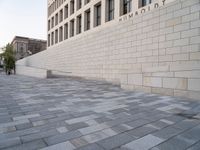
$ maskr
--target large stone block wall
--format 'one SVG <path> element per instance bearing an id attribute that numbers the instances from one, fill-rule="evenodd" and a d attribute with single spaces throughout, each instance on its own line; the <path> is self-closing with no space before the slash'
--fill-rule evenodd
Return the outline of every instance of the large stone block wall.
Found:
<path id="1" fill-rule="evenodd" d="M 146 92 L 157 93 L 168 95 L 181 96 L 187 97 L 195 99 L 200 99 L 200 0 L 177 0 L 164 6 L 145 13 L 126 21 L 122 21 L 108 24 L 104 27 L 100 27 L 82 34 L 51 47 L 47 50 L 22 60 L 18 61 L 17 65 L 24 65 L 66 72 L 71 72 L 71 75 L 104 80 L 119 84 L 124 88 L 131 90 L 141 90 Z"/>

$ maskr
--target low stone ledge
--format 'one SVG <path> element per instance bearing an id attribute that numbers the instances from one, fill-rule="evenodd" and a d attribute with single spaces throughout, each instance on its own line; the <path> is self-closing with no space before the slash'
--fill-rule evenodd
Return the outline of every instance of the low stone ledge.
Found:
<path id="1" fill-rule="evenodd" d="M 32 77 L 43 78 L 47 78 L 49 73 L 49 70 L 37 68 L 26 66 L 16 65 L 16 74 L 21 75 L 29 76 Z"/>

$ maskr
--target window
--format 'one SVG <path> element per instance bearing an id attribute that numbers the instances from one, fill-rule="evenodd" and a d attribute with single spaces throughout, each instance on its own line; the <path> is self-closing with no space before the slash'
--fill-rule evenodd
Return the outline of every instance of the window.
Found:
<path id="1" fill-rule="evenodd" d="M 77 18 L 77 34 L 81 33 L 81 28 L 82 28 L 81 24 L 83 24 L 81 22 L 82 18 L 81 20 L 81 16 L 80 14 Z"/>
<path id="2" fill-rule="evenodd" d="M 70 21 L 70 37 L 73 37 L 74 35 L 74 19 Z"/>
<path id="3" fill-rule="evenodd" d="M 70 14 L 73 14 L 74 12 L 74 0 L 71 0 L 70 3 Z"/>
<path id="4" fill-rule="evenodd" d="M 85 0 L 85 4 L 88 4 L 90 1 L 91 0 Z"/>
<path id="5" fill-rule="evenodd" d="M 68 5 L 66 5 L 64 11 L 65 9 L 65 17 L 64 15 L 65 19 L 68 18 Z"/>
<path id="6" fill-rule="evenodd" d="M 63 41 L 63 28 L 62 25 L 59 29 L 59 42 Z"/>
<path id="7" fill-rule="evenodd" d="M 51 35 L 51 45 L 54 45 L 54 32 L 52 32 Z"/>
<path id="8" fill-rule="evenodd" d="M 95 24 L 93 25 L 98 26 L 101 24 L 101 3 L 100 3 L 96 5 L 95 8 L 95 23 L 94 21 Z"/>
<path id="9" fill-rule="evenodd" d="M 52 17 L 52 21 L 51 24 L 52 22 L 51 26 L 53 29 L 54 25 L 54 17 Z"/>
<path id="10" fill-rule="evenodd" d="M 139 5 L 143 7 L 151 3 L 152 0 L 142 0 L 142 4 Z"/>
<path id="11" fill-rule="evenodd" d="M 85 30 L 89 30 L 90 28 L 90 9 L 86 11 L 85 14 Z"/>
<path id="12" fill-rule="evenodd" d="M 50 29 L 50 20 L 48 20 L 48 32 Z"/>
<path id="13" fill-rule="evenodd" d="M 107 0 L 107 14 L 106 21 L 110 21 L 114 19 L 114 0 Z"/>
<path id="14" fill-rule="evenodd" d="M 79 10 L 82 6 L 82 0 L 77 0 L 77 10 Z"/>
<path id="15" fill-rule="evenodd" d="M 48 34 L 48 48 L 50 45 L 50 34 Z"/>
<path id="16" fill-rule="evenodd" d="M 58 23 L 58 12 L 55 16 L 55 25 L 59 24 Z"/>
<path id="17" fill-rule="evenodd" d="M 126 14 L 130 12 L 132 8 L 132 0 L 123 0 L 122 5 L 123 6 L 122 15 Z"/>
<path id="18" fill-rule="evenodd" d="M 67 22 L 64 26 L 64 38 L 65 40 L 68 39 L 68 24 Z"/>
<path id="19" fill-rule="evenodd" d="M 55 43 L 58 43 L 58 30 L 55 30 Z"/>
<path id="20" fill-rule="evenodd" d="M 61 9 L 60 12 L 60 22 L 64 21 L 63 20 L 63 9 Z"/>

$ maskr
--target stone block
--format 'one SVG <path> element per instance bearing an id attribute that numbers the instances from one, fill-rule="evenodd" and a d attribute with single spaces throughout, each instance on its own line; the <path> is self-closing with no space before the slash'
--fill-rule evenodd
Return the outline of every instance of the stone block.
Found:
<path id="1" fill-rule="evenodd" d="M 10 144 L 11 147 L 6 148 L 6 150 L 29 150 L 27 149 L 31 150 L 40 149 L 46 147 L 46 144 L 42 141 L 44 140 L 37 140 L 33 141 L 25 143 L 18 145 L 13 146 L 13 148 Z"/>
<path id="2" fill-rule="evenodd" d="M 198 12 L 194 13 L 192 13 L 185 16 L 182 16 L 182 21 L 183 23 L 192 21 L 197 20 L 199 19 L 200 13 Z M 192 26 L 192 28 L 193 28 L 193 27 Z"/>
<path id="3" fill-rule="evenodd" d="M 197 44 L 192 44 L 194 45 L 189 45 L 181 47 L 181 52 L 184 53 L 192 52 L 196 52 L 200 51 L 200 46 Z"/>
<path id="4" fill-rule="evenodd" d="M 88 142 L 89 143 L 94 143 L 109 137 L 107 134 L 101 131 L 97 132 L 83 136 L 84 137 L 80 137 L 82 138 Z"/>
<path id="5" fill-rule="evenodd" d="M 21 144 L 20 138 L 18 137 L 14 137 L 16 138 L 2 139 L 1 138 L 0 145 L 0 149 L 7 148 L 5 147 L 10 147 L 16 145 Z"/>
<path id="6" fill-rule="evenodd" d="M 188 97 L 192 99 L 199 100 L 200 98 L 200 92 L 198 91 L 188 91 L 188 95 L 185 97 Z"/>
<path id="7" fill-rule="evenodd" d="M 166 36 L 166 40 L 173 40 L 180 39 L 181 35 L 180 32 L 174 32 L 176 33 L 167 34 Z"/>
<path id="8" fill-rule="evenodd" d="M 185 30 L 189 30 L 190 28 L 190 24 L 188 23 L 182 23 L 184 24 L 175 25 L 174 28 L 174 32 L 184 31 Z"/>
<path id="9" fill-rule="evenodd" d="M 195 91 L 200 91 L 200 79 L 188 79 L 188 90 Z"/>
<path id="10" fill-rule="evenodd" d="M 174 17 L 177 17 L 186 15 L 190 13 L 190 9 L 191 8 L 187 7 L 185 8 L 184 8 L 174 11 Z"/>
<path id="11" fill-rule="evenodd" d="M 70 142 L 66 141 L 68 142 L 65 142 L 54 145 L 43 148 L 40 150 L 67 150 L 65 149 L 70 150 L 75 150 L 75 146 L 73 146 Z"/>
<path id="12" fill-rule="evenodd" d="M 176 17 L 178 18 L 174 18 L 166 21 L 166 27 L 174 26 L 180 24 L 181 22 L 181 17 Z"/>
<path id="13" fill-rule="evenodd" d="M 177 46 L 177 47 L 166 48 L 166 54 L 177 54 L 181 53 L 181 47 Z"/>
<path id="14" fill-rule="evenodd" d="M 131 142 L 121 147 L 127 149 L 132 149 L 134 146 L 134 149 L 139 150 L 145 150 L 150 149 L 155 146 L 163 142 L 165 140 L 160 138 L 159 138 L 150 134 L 141 138 Z"/>
<path id="15" fill-rule="evenodd" d="M 194 53 L 190 53 L 190 60 L 200 60 L 200 52 L 196 52 Z"/>
<path id="16" fill-rule="evenodd" d="M 134 92 L 135 91 L 142 91 L 147 93 L 151 93 L 151 87 L 142 86 L 136 85 L 133 87 Z"/>
<path id="17" fill-rule="evenodd" d="M 196 37 L 191 37 L 190 40 L 190 44 L 199 44 L 200 42 L 200 36 L 194 36 Z"/>
<path id="18" fill-rule="evenodd" d="M 200 68 L 200 62 L 195 62 L 197 63 L 191 62 L 185 62 L 181 63 L 171 63 L 170 66 L 170 71 L 182 71 L 185 70 L 183 71 L 195 70 L 199 70 Z"/>
<path id="19" fill-rule="evenodd" d="M 21 136 L 22 143 L 23 142 L 26 143 L 24 142 L 29 142 L 43 138 L 45 138 L 51 136 L 56 135 L 59 133 L 55 130 L 47 130 L 49 131 L 45 131 L 37 133 L 26 135 L 25 136 Z"/>
<path id="20" fill-rule="evenodd" d="M 200 78 L 200 71 L 194 71 L 196 70 L 192 71 L 183 71 L 175 72 L 175 77 L 189 78 Z"/>
<path id="21" fill-rule="evenodd" d="M 163 78 L 163 86 L 164 88 L 179 89 L 186 90 L 187 88 L 187 79 L 183 78 Z"/>
<path id="22" fill-rule="evenodd" d="M 191 5 L 191 13 L 200 11 L 200 5 L 196 4 L 195 3 L 192 7 Z"/>
<path id="23" fill-rule="evenodd" d="M 126 133 L 121 133 L 123 134 L 119 134 L 115 136 L 108 138 L 105 139 L 98 142 L 97 143 L 106 150 L 108 150 L 116 148 L 131 141 L 135 139 L 135 138 L 130 136 Z"/>
<path id="24" fill-rule="evenodd" d="M 159 88 L 152 88 L 152 93 L 160 94 L 165 95 L 174 95 L 174 90 L 173 89 Z"/>
<path id="25" fill-rule="evenodd" d="M 173 59 L 172 55 L 162 55 L 164 56 L 159 56 L 159 62 L 171 62 Z"/>
<path id="26" fill-rule="evenodd" d="M 15 117 L 13 117 L 13 120 L 17 121 L 18 120 L 23 120 L 32 118 L 37 117 L 41 116 L 39 115 L 41 114 L 30 114 L 32 115 L 27 115 Z"/>
<path id="27" fill-rule="evenodd" d="M 187 90 L 174 90 L 174 96 L 183 97 L 188 97 L 189 93 Z"/>
<path id="28" fill-rule="evenodd" d="M 68 132 L 52 136 L 45 138 L 44 137 L 45 142 L 49 145 L 53 145 L 64 142 L 68 141 L 72 139 L 78 138 L 78 137 L 82 136 L 80 132 L 76 131 L 71 131 L 73 132 Z"/>
<path id="29" fill-rule="evenodd" d="M 144 86 L 157 87 L 162 87 L 162 78 L 156 77 L 145 77 L 144 76 L 143 81 Z"/>
<path id="30" fill-rule="evenodd" d="M 76 150 L 105 150 L 103 148 L 98 145 L 94 143 L 95 144 L 89 144 L 85 146 L 81 147 L 78 149 Z"/>
<path id="31" fill-rule="evenodd" d="M 191 22 L 191 28 L 196 28 L 200 27 L 200 20 L 195 20 Z"/>
<path id="32" fill-rule="evenodd" d="M 182 31 L 181 34 L 181 38 L 184 38 L 191 37 L 199 35 L 199 29 L 195 28 L 195 29 L 188 30 L 186 31 Z"/>
<path id="33" fill-rule="evenodd" d="M 142 69 L 142 72 L 148 72 L 146 73 L 150 72 L 148 73 L 153 72 L 162 72 L 169 71 L 169 67 L 167 66 L 159 66 L 151 67 L 147 66 L 146 68 L 145 65 Z"/>
<path id="34" fill-rule="evenodd" d="M 184 46 L 189 44 L 189 38 L 183 38 L 185 39 L 174 40 L 174 46 Z"/>
<path id="35" fill-rule="evenodd" d="M 141 74 L 128 74 L 128 84 L 131 85 L 142 85 L 143 81 L 143 75 Z"/>
<path id="36" fill-rule="evenodd" d="M 153 75 L 151 76 L 156 77 L 174 77 L 174 72 L 156 72 L 151 74 Z"/>
<path id="37" fill-rule="evenodd" d="M 189 60 L 189 54 L 174 54 L 173 57 L 173 61 L 178 61 Z"/>

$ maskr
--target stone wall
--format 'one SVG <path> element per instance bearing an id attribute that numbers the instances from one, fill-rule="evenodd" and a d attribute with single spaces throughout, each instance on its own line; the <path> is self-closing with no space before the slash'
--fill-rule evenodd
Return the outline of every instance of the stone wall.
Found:
<path id="1" fill-rule="evenodd" d="M 196 99 L 200 99 L 200 0 L 177 0 L 164 6 L 145 13 L 126 21 L 122 21 L 109 24 L 102 27 L 98 27 L 92 30 L 53 46 L 47 50 L 17 62 L 18 65 L 32 66 L 42 68 L 66 72 L 71 72 L 71 75 L 97 79 L 106 80 L 114 83 L 121 84 L 122 88 L 133 90 L 141 90 L 146 92 L 159 93 L 167 95 L 183 96 Z"/>

